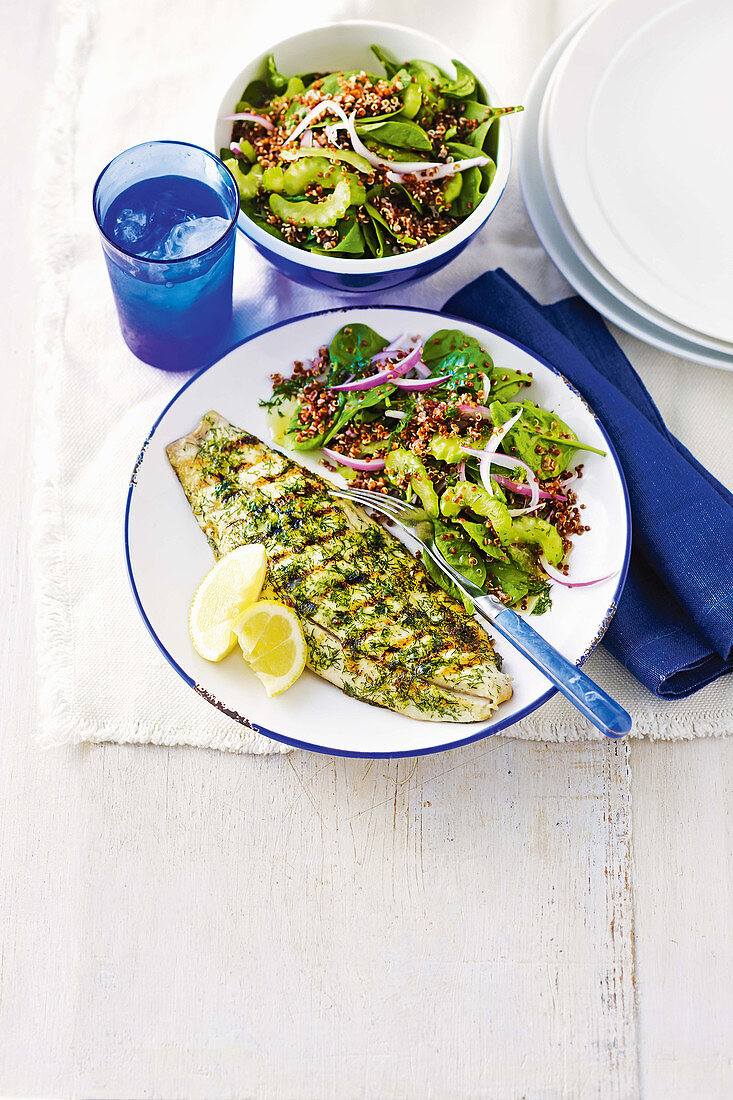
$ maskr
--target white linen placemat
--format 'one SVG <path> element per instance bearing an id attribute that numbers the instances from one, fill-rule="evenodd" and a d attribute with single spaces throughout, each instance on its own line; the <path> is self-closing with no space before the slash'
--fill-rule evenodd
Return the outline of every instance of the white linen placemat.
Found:
<path id="1" fill-rule="evenodd" d="M 405 0 L 340 3 L 335 0 L 312 0 L 306 10 L 292 1 L 236 8 L 222 0 L 209 0 L 204 9 L 192 0 L 129 0 L 123 5 L 66 0 L 59 12 L 58 55 L 40 131 L 37 257 L 41 288 L 38 331 L 33 563 L 38 612 L 38 652 L 42 690 L 43 740 L 48 744 L 103 741 L 192 745 L 254 754 L 289 750 L 220 715 L 179 680 L 158 652 L 135 610 L 124 569 L 122 527 L 127 485 L 139 447 L 160 409 L 185 379 L 143 365 L 128 352 L 121 339 L 91 209 L 91 190 L 98 171 L 120 150 L 149 138 L 172 137 L 208 145 L 221 92 L 254 51 L 308 24 L 352 17 L 415 21 L 414 6 Z M 462 27 L 472 28 L 467 53 L 479 57 L 508 101 L 519 101 L 538 59 L 563 26 L 546 27 L 538 17 L 536 0 L 500 0 L 485 7 L 457 0 L 447 10 L 420 9 L 420 26 L 458 46 Z M 514 179 L 487 228 L 454 265 L 414 286 L 372 299 L 439 309 L 451 293 L 488 268 L 501 265 L 544 302 L 570 292 L 546 256 L 529 225 Z M 715 447 L 715 438 L 727 438 L 726 411 L 733 407 L 733 377 L 663 355 L 616 332 L 677 434 L 720 477 L 733 481 L 732 451 Z M 633 713 L 636 735 L 678 739 L 733 731 L 733 681 L 726 677 L 687 700 L 672 704 L 654 698 L 602 649 L 588 661 L 588 670 Z M 228 342 L 283 318 L 365 299 L 309 290 L 284 280 L 240 238 L 235 271 L 235 329 Z M 506 732 L 511 736 L 547 740 L 583 739 L 596 734 L 560 697 Z M 583 11 L 583 0 L 564 3 L 565 24 Z"/>

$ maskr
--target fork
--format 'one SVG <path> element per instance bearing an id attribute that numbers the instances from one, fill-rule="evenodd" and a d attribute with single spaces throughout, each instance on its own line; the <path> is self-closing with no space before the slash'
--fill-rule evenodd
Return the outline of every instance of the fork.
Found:
<path id="1" fill-rule="evenodd" d="M 434 562 L 473 603 L 474 611 L 489 623 L 553 683 L 556 687 L 587 719 L 607 737 L 617 739 L 631 730 L 632 720 L 629 714 L 571 661 L 558 651 L 523 618 L 493 595 L 486 594 L 475 584 L 461 575 L 444 559 L 435 545 L 433 524 L 423 510 L 412 507 L 398 498 L 368 490 L 356 490 L 338 487 L 330 489 L 333 494 L 382 513 L 418 541 Z"/>

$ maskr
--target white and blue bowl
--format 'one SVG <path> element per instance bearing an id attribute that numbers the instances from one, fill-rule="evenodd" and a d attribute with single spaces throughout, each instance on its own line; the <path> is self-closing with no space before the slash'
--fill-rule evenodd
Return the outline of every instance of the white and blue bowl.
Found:
<path id="1" fill-rule="evenodd" d="M 370 72 L 381 68 L 369 47 L 375 42 L 402 60 L 417 58 L 434 63 L 447 72 L 453 73 L 452 58 L 459 57 L 476 75 L 492 105 L 501 101 L 477 65 L 449 47 L 415 29 L 380 21 L 348 21 L 315 28 L 285 39 L 254 57 L 232 82 L 218 109 L 214 140 L 215 150 L 228 146 L 232 139 L 232 124 L 221 117 L 233 113 L 247 84 L 263 75 L 267 56 L 273 52 L 279 70 L 286 74 L 363 68 Z M 434 243 L 407 253 L 381 259 L 348 259 L 316 255 L 280 241 L 260 228 L 240 211 L 238 228 L 279 271 L 298 282 L 314 287 L 325 286 L 341 291 L 376 292 L 428 275 L 452 261 L 487 221 L 500 199 L 508 178 L 511 160 L 511 138 L 509 126 L 504 121 L 499 128 L 496 175 L 488 192 L 477 208 L 452 231 Z"/>

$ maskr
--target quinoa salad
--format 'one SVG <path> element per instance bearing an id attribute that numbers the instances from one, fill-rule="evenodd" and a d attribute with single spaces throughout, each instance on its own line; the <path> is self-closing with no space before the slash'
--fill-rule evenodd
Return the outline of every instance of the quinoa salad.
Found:
<path id="1" fill-rule="evenodd" d="M 342 475 L 351 486 L 395 495 L 415 504 L 415 520 L 432 522 L 436 547 L 460 574 L 509 605 L 538 614 L 550 609 L 552 584 L 583 588 L 607 579 L 577 580 L 567 562 L 574 539 L 590 529 L 582 520 L 582 463 L 573 465 L 577 452 L 605 453 L 579 440 L 572 428 L 551 411 L 536 404 L 524 393 L 532 384 L 532 374 L 501 368 L 477 340 L 458 329 L 441 329 L 425 339 L 404 334 L 391 342 L 366 325 L 353 323 L 343 327 L 311 359 L 295 361 L 290 375 L 274 374 L 272 398 L 260 403 L 267 408 L 274 441 L 292 450 L 319 452 L 323 466 Z M 426 554 L 422 562 L 436 583 L 461 600 L 461 594 Z"/>
<path id="2" fill-rule="evenodd" d="M 239 185 L 242 211 L 261 228 L 288 244 L 318 254 L 357 259 L 390 257 L 429 245 L 457 227 L 482 202 L 496 173 L 498 119 L 523 108 L 492 106 L 474 74 L 459 61 L 454 61 L 455 77 L 424 60 L 399 61 L 378 45 L 371 48 L 385 75 L 363 70 L 283 76 L 270 55 L 263 78 L 249 83 L 233 114 L 224 117 L 232 123 L 232 141 L 219 154 Z"/>

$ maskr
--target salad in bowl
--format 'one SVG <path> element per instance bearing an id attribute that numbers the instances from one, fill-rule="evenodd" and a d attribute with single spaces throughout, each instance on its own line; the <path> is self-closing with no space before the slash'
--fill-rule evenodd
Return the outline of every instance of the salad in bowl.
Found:
<path id="1" fill-rule="evenodd" d="M 252 58 L 231 82 L 220 103 L 214 129 L 213 148 L 230 169 L 240 188 L 239 230 L 273 266 L 288 277 L 312 287 L 327 286 L 342 291 L 381 291 L 438 270 L 456 257 L 487 222 L 507 185 L 511 161 L 511 120 L 501 117 L 522 108 L 506 107 L 481 70 L 460 51 L 412 28 L 383 21 L 349 20 L 312 28 L 281 40 Z"/>
<path id="2" fill-rule="evenodd" d="M 488 193 L 496 172 L 497 130 L 500 118 L 522 108 L 492 106 L 475 75 L 461 61 L 454 61 L 454 76 L 427 60 L 400 60 L 376 44 L 371 50 L 384 76 L 364 69 L 284 75 L 278 70 L 274 55 L 268 55 L 264 77 L 249 82 L 233 112 L 224 118 L 233 124 L 231 143 L 219 153 L 240 187 L 242 212 L 266 232 L 295 247 L 321 255 L 380 259 L 428 246 L 458 227 Z"/>

